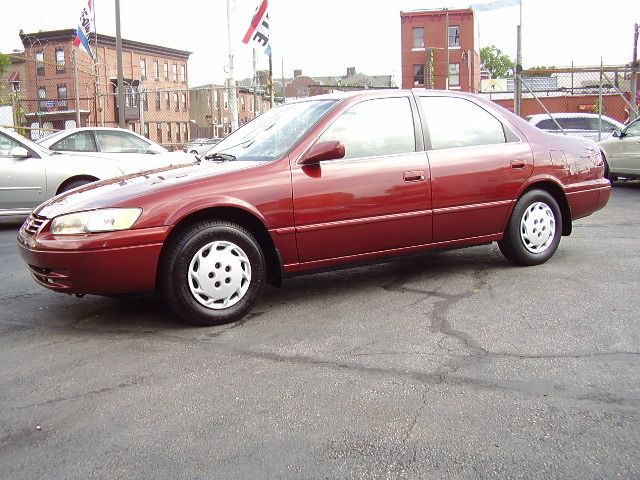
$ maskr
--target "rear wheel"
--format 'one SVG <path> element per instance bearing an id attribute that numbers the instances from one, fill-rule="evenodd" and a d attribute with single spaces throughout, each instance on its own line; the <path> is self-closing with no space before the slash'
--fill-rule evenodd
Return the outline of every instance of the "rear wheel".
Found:
<path id="1" fill-rule="evenodd" d="M 526 266 L 544 263 L 553 256 L 559 244 L 562 232 L 562 219 L 560 209 L 555 199 L 548 192 L 540 190 L 533 190 L 524 194 L 518 201 L 513 211 L 502 240 L 498 242 L 498 246 L 505 257 L 514 264 Z"/>
<path id="2" fill-rule="evenodd" d="M 241 319 L 252 309 L 264 288 L 266 276 L 266 267 L 263 253 L 258 243 L 250 232 L 238 225 L 223 221 L 205 221 L 192 226 L 180 234 L 168 247 L 163 259 L 161 274 L 161 287 L 164 295 L 173 310 L 183 319 L 188 322 L 204 326 L 224 324 Z"/>

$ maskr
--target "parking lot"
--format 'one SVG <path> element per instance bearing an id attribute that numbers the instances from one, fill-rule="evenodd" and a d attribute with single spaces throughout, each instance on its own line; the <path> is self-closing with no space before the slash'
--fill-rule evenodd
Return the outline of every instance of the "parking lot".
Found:
<path id="1" fill-rule="evenodd" d="M 91 296 L 80 299 L 53 293 L 37 286 L 20 260 L 14 240 L 20 221 L 0 221 L 0 478 L 447 478 L 639 478 L 640 472 L 640 317 L 638 310 L 640 255 L 640 183 L 617 183 L 607 208 L 574 223 L 573 235 L 563 238 L 555 256 L 546 265 L 524 268 L 510 266 L 494 245 L 443 252 L 377 265 L 290 279 L 282 289 L 269 288 L 251 315 L 239 323 L 213 328 L 184 327 L 155 296 L 121 300 Z"/>

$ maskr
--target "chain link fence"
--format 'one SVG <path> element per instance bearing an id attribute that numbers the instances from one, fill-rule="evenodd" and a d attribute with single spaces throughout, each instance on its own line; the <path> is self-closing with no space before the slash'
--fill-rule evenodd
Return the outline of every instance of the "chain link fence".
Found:
<path id="1" fill-rule="evenodd" d="M 520 102 L 520 115 L 526 119 L 536 115 L 542 129 L 563 131 L 570 130 L 593 131 L 597 133 L 596 139 L 609 135 L 613 129 L 612 125 L 618 125 L 628 123 L 633 112 L 631 94 L 631 69 L 627 67 L 615 67 L 587 68 L 581 67 L 528 70 L 521 71 L 522 92 Z M 482 80 L 481 93 L 507 109 L 514 110 L 514 78 Z"/>

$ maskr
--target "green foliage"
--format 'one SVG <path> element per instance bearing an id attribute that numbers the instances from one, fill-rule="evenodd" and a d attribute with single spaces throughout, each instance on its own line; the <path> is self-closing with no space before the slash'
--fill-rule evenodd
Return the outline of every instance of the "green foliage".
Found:
<path id="1" fill-rule="evenodd" d="M 554 66 L 536 66 L 531 68 L 527 70 L 532 70 L 537 72 L 533 73 L 529 72 L 528 71 L 527 76 L 546 77 L 551 77 L 553 72 L 546 72 L 543 70 L 551 70 L 557 68 Z"/>
<path id="2" fill-rule="evenodd" d="M 481 68 L 489 72 L 492 78 L 504 78 L 513 76 L 514 68 L 514 64 L 512 60 L 498 48 L 494 45 L 484 47 L 480 50 Z"/>
<path id="3" fill-rule="evenodd" d="M 8 68 L 11 64 L 10 56 L 3 54 L 0 53 L 0 75 L 4 73 Z"/>

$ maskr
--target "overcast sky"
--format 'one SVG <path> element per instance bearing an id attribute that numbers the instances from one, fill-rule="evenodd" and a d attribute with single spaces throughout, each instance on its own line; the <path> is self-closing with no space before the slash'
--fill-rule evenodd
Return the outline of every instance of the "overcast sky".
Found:
<path id="1" fill-rule="evenodd" d="M 456 0 L 269 0 L 272 32 L 274 76 L 280 77 L 283 62 L 285 76 L 290 77 L 296 68 L 311 76 L 341 75 L 352 65 L 358 72 L 374 75 L 393 74 L 400 84 L 400 11 L 427 8 L 466 8 L 471 3 L 485 3 L 489 0 L 460 1 Z M 601 56 L 608 65 L 630 63 L 632 55 L 633 24 L 640 21 L 640 0 L 523 0 L 523 67 L 542 66 L 599 65 Z M 155 0 L 120 0 L 122 38 L 191 51 L 189 66 L 189 85 L 194 86 L 210 82 L 223 83 L 228 59 L 226 16 L 226 0 L 179 0 L 175 2 L 162 2 Z M 3 20 L 0 32 L 0 51 L 7 53 L 22 47 L 18 34 L 21 28 L 27 33 L 76 27 L 80 12 L 87 0 L 23 0 L 3 2 Z M 480 47 L 494 44 L 510 56 L 515 57 L 516 26 L 519 18 L 518 6 L 477 14 L 480 31 Z M 232 35 L 237 79 L 252 76 L 251 49 L 240 42 L 260 0 L 232 0 Z M 115 36 L 115 0 L 95 0 L 97 32 Z M 261 55 L 258 68 L 267 68 L 266 56 Z"/>

